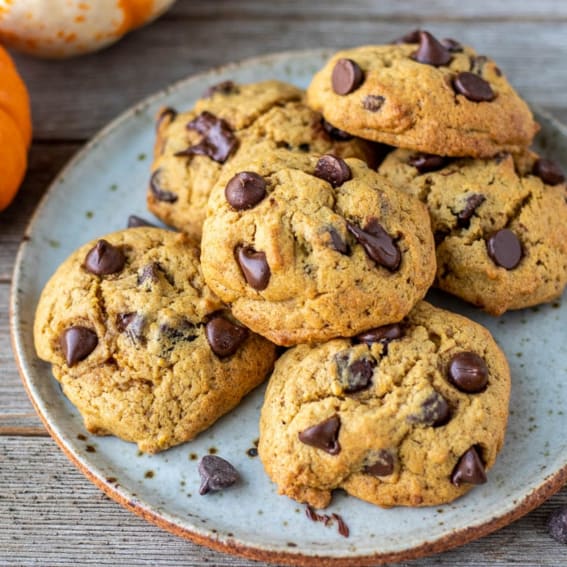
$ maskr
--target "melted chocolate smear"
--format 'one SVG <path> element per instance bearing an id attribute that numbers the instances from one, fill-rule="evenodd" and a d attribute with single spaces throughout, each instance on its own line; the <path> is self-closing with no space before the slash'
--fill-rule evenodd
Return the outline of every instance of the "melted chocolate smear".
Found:
<path id="1" fill-rule="evenodd" d="M 470 220 L 478 207 L 483 203 L 486 199 L 485 195 L 475 193 L 468 196 L 466 200 L 465 208 L 457 215 L 457 223 L 460 228 L 469 228 L 470 224 Z"/>
<path id="2" fill-rule="evenodd" d="M 341 236 L 338 232 L 333 226 L 328 229 L 331 239 L 331 248 L 343 255 L 348 255 L 349 251 L 347 243 L 343 240 Z"/>
<path id="3" fill-rule="evenodd" d="M 396 271 L 399 267 L 401 260 L 401 253 L 393 238 L 388 234 L 375 218 L 372 218 L 363 230 L 358 226 L 347 222 L 347 228 L 351 233 L 363 247 L 368 256 L 378 264 L 386 268 L 391 271 Z"/>
<path id="4" fill-rule="evenodd" d="M 320 522 L 327 526 L 331 525 L 333 522 L 333 520 L 337 522 L 338 533 L 344 537 L 348 538 L 350 532 L 348 527 L 343 518 L 338 514 L 334 513 L 330 515 L 324 514 L 318 514 L 310 505 L 306 505 L 305 512 L 308 519 L 314 522 Z"/>

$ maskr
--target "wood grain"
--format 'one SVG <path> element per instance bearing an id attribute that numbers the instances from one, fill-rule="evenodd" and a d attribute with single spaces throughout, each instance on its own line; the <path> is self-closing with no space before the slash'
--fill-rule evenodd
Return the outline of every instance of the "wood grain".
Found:
<path id="1" fill-rule="evenodd" d="M 51 439 L 39 438 L 3 437 L 0 441 L 0 469 L 10 474 L 0 474 L 0 561 L 3 566 L 41 564 L 55 567 L 83 565 L 114 566 L 121 564 L 194 566 L 209 564 L 217 566 L 250 567 L 264 564 L 219 554 L 170 535 L 132 515 L 106 497 L 71 466 Z M 501 566 L 534 564 L 554 567 L 564 564 L 565 548 L 547 535 L 545 523 L 550 511 L 567 503 L 567 488 L 530 515 L 498 532 L 462 548 L 406 564 L 414 567 L 447 566 L 459 567 L 472 564 Z"/>

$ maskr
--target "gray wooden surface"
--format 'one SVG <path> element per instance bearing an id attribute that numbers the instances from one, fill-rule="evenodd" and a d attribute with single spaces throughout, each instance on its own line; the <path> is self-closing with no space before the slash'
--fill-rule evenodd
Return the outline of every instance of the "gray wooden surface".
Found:
<path id="1" fill-rule="evenodd" d="M 26 182 L 14 204 L 0 215 L 0 565 L 174 565 L 200 566 L 209 565 L 244 566 L 258 563 L 222 555 L 177 538 L 137 518 L 107 498 L 75 469 L 50 439 L 26 397 L 11 352 L 8 323 L 9 286 L 16 252 L 29 218 L 54 175 L 91 135 L 132 103 L 175 80 L 216 65 L 264 53 L 303 48 L 385 42 L 419 25 L 443 37 L 449 35 L 493 56 L 515 86 L 527 97 L 567 123 L 567 4 L 564 0 L 510 1 L 477 0 L 473 2 L 438 0 L 401 2 L 365 0 L 326 2 L 319 0 L 268 1 L 264 0 L 179 0 L 173 10 L 151 26 L 133 34 L 104 52 L 69 61 L 49 62 L 16 55 L 17 63 L 29 86 L 33 101 L 35 135 Z M 512 565 L 541 565 L 558 566 L 567 564 L 567 548 L 548 537 L 545 524 L 549 511 L 567 503 L 567 487 L 544 505 L 505 529 L 458 549 L 407 564 L 415 566 Z"/>

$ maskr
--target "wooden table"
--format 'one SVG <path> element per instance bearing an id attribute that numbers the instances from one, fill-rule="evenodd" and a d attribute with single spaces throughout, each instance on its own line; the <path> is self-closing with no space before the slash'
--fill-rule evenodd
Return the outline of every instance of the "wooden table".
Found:
<path id="1" fill-rule="evenodd" d="M 11 351 L 8 324 L 8 306 L 11 276 L 16 252 L 31 214 L 57 171 L 95 132 L 131 104 L 175 80 L 220 64 L 268 52 L 324 46 L 334 47 L 386 42 L 419 25 L 442 37 L 451 36 L 493 56 L 514 85 L 525 97 L 549 110 L 562 121 L 567 123 L 567 4 L 564 0 L 459 2 L 448 0 L 395 2 L 391 1 L 355 0 L 338 2 L 257 0 L 179 0 L 175 8 L 158 21 L 103 52 L 68 61 L 41 61 L 19 55 L 15 58 L 32 94 L 35 134 L 26 181 L 14 204 L 0 216 L 0 565 L 6 565 L 220 565 L 243 566 L 257 563 L 216 553 L 173 536 L 137 518 L 107 498 L 74 468 L 47 434 L 25 395 Z M 551 510 L 567 503 L 567 487 L 541 507 L 507 528 L 457 550 L 410 563 L 417 566 L 444 565 L 566 565 L 567 548 L 548 537 L 545 522 Z"/>

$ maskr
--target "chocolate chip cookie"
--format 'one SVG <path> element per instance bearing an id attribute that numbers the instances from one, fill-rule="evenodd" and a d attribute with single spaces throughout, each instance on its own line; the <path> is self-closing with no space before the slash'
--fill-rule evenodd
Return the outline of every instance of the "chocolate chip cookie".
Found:
<path id="1" fill-rule="evenodd" d="M 428 206 L 436 241 L 437 269 L 436 286 L 468 301 L 495 315 L 553 300 L 561 295 L 567 283 L 567 197 L 564 174 L 556 163 L 527 153 L 516 158 L 503 154 L 491 160 L 454 159 L 397 149 L 386 158 L 378 171 L 402 191 L 417 197 Z"/>
<path id="2" fill-rule="evenodd" d="M 275 80 L 245 85 L 237 85 L 231 82 L 224 82 L 210 89 L 192 110 L 178 114 L 172 109 L 163 109 L 158 116 L 157 133 L 151 177 L 147 195 L 148 208 L 166 223 L 200 239 L 209 193 L 221 174 L 235 157 L 249 151 L 257 154 L 267 148 L 283 147 L 293 151 L 323 153 L 329 152 L 346 157 L 370 158 L 372 154 L 370 145 L 332 127 L 322 120 L 321 115 L 311 110 L 302 101 L 304 92 L 292 86 Z"/>
<path id="3" fill-rule="evenodd" d="M 260 422 L 259 454 L 266 471 L 281 493 L 315 507 L 326 507 L 330 502 L 333 489 L 342 488 L 352 495 L 383 507 L 436 505 L 452 501 L 477 485 L 487 482 L 487 474 L 503 444 L 508 414 L 510 379 L 507 361 L 487 330 L 462 316 L 420 302 L 401 323 L 367 331 L 351 339 L 337 339 L 318 345 L 299 345 L 287 351 L 277 362 L 267 389 Z"/>
<path id="4" fill-rule="evenodd" d="M 204 283 L 199 266 L 199 250 L 190 244 L 187 236 L 156 228 L 136 228 L 114 233 L 78 248 L 58 269 L 44 288 L 37 310 L 34 329 L 35 346 L 39 357 L 51 363 L 55 378 L 61 383 L 64 393 L 79 410 L 89 431 L 99 435 L 111 434 L 137 443 L 141 451 L 153 453 L 191 439 L 237 405 L 246 393 L 263 381 L 275 358 L 274 346 L 241 325 Z"/>
<path id="5" fill-rule="evenodd" d="M 332 124 L 354 135 L 399 147 L 441 155 L 480 157 L 490 157 L 502 151 L 519 152 L 529 145 L 538 128 L 527 105 L 516 93 L 493 61 L 456 42 L 441 42 L 426 31 L 412 34 L 397 44 L 359 47 L 336 53 L 319 73 L 315 75 L 307 91 L 307 103 L 319 112 Z"/>
<path id="6" fill-rule="evenodd" d="M 360 160 L 327 155 L 320 157 L 282 150 L 274 150 L 235 161 L 231 170 L 224 173 L 212 192 L 203 232 L 202 249 L 203 273 L 210 288 L 232 306 L 234 316 L 255 331 L 280 345 L 320 341 L 339 336 L 352 336 L 367 328 L 400 321 L 424 295 L 432 282 L 435 270 L 434 244 L 427 212 L 419 200 L 396 190 L 384 179 Z"/>

